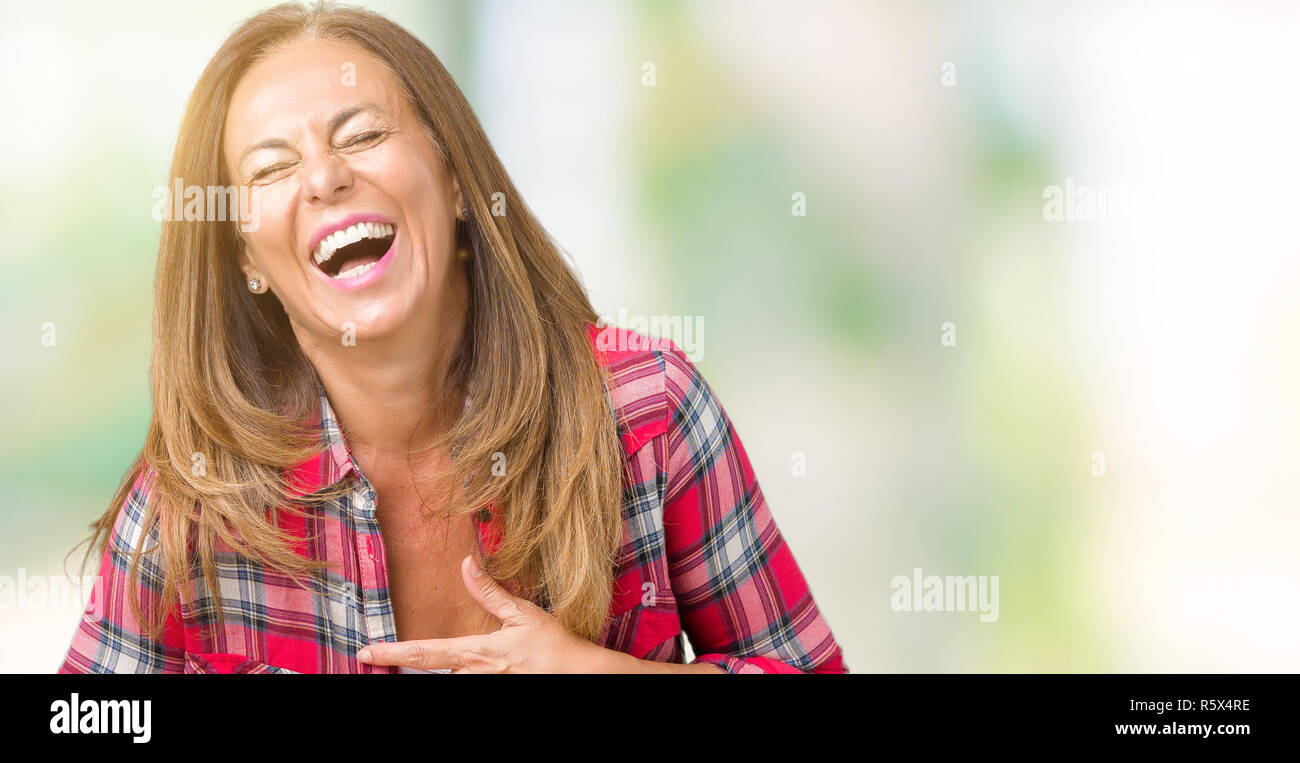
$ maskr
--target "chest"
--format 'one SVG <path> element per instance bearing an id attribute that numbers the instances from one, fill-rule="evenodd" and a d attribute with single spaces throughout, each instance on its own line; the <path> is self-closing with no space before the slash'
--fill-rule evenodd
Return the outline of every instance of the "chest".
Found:
<path id="1" fill-rule="evenodd" d="M 282 529 L 299 539 L 304 556 L 330 563 L 332 569 L 309 588 L 269 572 L 263 564 L 218 542 L 218 588 L 211 592 L 199 576 L 182 593 L 186 613 L 185 650 L 193 654 L 231 654 L 288 672 L 368 672 L 353 658 L 357 650 L 372 641 L 441 638 L 496 632 L 501 624 L 472 598 L 461 578 L 460 565 L 465 556 L 479 551 L 479 525 L 472 514 L 446 519 L 429 486 L 383 473 L 373 461 L 358 464 L 374 496 L 357 483 L 351 495 L 313 512 L 304 521 L 281 515 Z M 596 640 L 602 646 L 642 657 L 678 661 L 677 655 L 653 651 L 670 649 L 680 628 L 665 544 L 669 535 L 663 522 L 661 484 L 655 480 L 653 463 L 640 467 L 648 477 L 634 479 L 625 497 L 623 531 L 624 539 L 615 564 L 615 582 L 607 631 Z M 217 615 L 213 604 L 220 599 L 226 602 L 224 627 L 210 627 Z M 518 593 L 519 583 L 503 579 L 503 587 Z M 303 630 L 309 618 L 313 631 Z M 349 502 L 366 501 L 366 508 Z"/>
<path id="2" fill-rule="evenodd" d="M 478 526 L 472 515 L 447 516 L 445 503 L 438 501 L 432 488 L 415 484 L 409 475 L 395 477 L 390 474 L 373 481 L 376 494 L 375 516 L 380 529 L 384 559 L 398 640 L 448 638 L 494 632 L 500 628 L 500 622 L 480 605 L 467 590 L 461 570 L 465 556 L 478 555 Z"/>

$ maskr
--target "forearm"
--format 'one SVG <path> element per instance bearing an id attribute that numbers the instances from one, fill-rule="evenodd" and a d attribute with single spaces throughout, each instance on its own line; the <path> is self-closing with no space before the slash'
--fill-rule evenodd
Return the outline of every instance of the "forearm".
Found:
<path id="1" fill-rule="evenodd" d="M 598 647 L 599 651 L 593 657 L 593 673 L 648 674 L 725 674 L 725 671 L 710 663 L 697 663 L 687 664 L 662 662 L 639 659 L 623 652 Z"/>

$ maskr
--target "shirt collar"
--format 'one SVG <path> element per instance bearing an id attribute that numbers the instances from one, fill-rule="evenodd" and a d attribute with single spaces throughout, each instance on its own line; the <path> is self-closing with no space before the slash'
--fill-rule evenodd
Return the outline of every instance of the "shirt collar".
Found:
<path id="1" fill-rule="evenodd" d="M 322 450 L 287 471 L 286 478 L 293 493 L 298 496 L 313 492 L 335 484 L 350 474 L 354 469 L 353 458 L 342 435 L 337 419 L 323 387 L 318 380 L 316 386 L 318 397 L 318 409 L 310 422 L 319 432 Z"/>
<path id="2" fill-rule="evenodd" d="M 333 485 L 346 477 L 356 469 L 352 456 L 343 437 L 334 412 L 322 385 L 317 379 L 319 406 L 312 424 L 319 430 L 323 447 L 321 451 L 286 472 L 286 477 L 291 491 L 297 497 Z M 478 537 L 480 548 L 484 553 L 492 554 L 501 546 L 502 528 L 495 504 L 490 504 L 474 516 L 478 527 Z"/>
<path id="3" fill-rule="evenodd" d="M 317 377 L 315 386 L 318 394 L 318 409 L 310 423 L 319 430 L 323 450 L 286 471 L 286 479 L 295 497 L 307 494 L 330 486 L 342 480 L 355 470 L 354 460 L 342 435 L 336 416 L 325 392 L 323 385 Z M 611 353 L 603 352 L 597 339 L 600 329 L 593 324 L 588 324 L 587 329 L 600 365 L 608 365 L 617 357 Z M 621 439 L 629 453 L 639 445 L 638 435 L 652 434 L 647 432 L 622 433 Z M 467 396 L 466 408 L 471 404 Z"/>

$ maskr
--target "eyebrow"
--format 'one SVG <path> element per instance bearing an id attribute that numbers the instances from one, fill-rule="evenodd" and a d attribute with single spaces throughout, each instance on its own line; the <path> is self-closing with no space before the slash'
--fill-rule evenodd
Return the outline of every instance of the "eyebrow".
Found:
<path id="1" fill-rule="evenodd" d="M 331 136 L 344 124 L 354 116 L 364 111 L 384 111 L 380 106 L 372 102 L 363 102 L 338 111 L 329 121 L 327 128 L 327 134 Z M 262 149 L 279 148 L 292 149 L 291 143 L 282 138 L 269 138 L 246 147 L 239 157 L 239 162 L 242 163 L 250 153 Z"/>

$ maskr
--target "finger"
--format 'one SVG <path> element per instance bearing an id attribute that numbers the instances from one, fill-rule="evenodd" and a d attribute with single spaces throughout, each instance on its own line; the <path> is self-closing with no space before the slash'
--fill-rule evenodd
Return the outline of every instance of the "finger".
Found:
<path id="1" fill-rule="evenodd" d="M 466 557 L 462 564 L 462 575 L 466 588 L 471 595 L 485 610 L 499 619 L 505 627 L 521 625 L 529 621 L 531 612 L 530 602 L 513 595 L 489 575 L 485 574 L 472 555 Z"/>
<path id="2" fill-rule="evenodd" d="M 426 670 L 447 669 L 457 670 L 466 666 L 465 656 L 479 636 L 442 639 L 413 640 L 398 642 L 377 642 L 364 647 L 358 654 L 358 660 L 364 663 L 379 666 L 399 666 Z"/>

